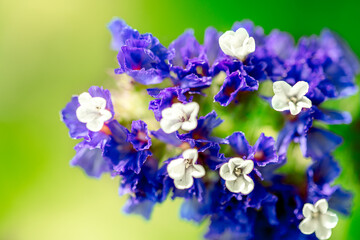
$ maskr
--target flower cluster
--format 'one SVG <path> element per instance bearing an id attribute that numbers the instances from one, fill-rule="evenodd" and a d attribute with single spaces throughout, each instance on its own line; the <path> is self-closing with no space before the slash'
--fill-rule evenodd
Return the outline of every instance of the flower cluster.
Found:
<path id="1" fill-rule="evenodd" d="M 120 177 L 119 194 L 128 194 L 129 198 L 124 208 L 125 213 L 140 214 L 149 220 L 154 205 L 165 201 L 167 197 L 184 199 L 181 209 L 181 218 L 199 223 L 208 220 L 209 226 L 205 239 L 328 239 L 331 235 L 331 229 L 337 226 L 338 216 L 328 208 L 342 214 L 350 214 L 353 195 L 332 183 L 340 173 L 340 166 L 331 154 L 343 139 L 326 129 L 313 126 L 314 120 L 329 124 L 347 124 L 352 121 L 349 113 L 322 108 L 322 102 L 352 95 L 357 91 L 354 79 L 359 70 L 359 63 L 347 45 L 335 34 L 325 29 L 321 35 L 301 38 L 297 44 L 289 34 L 275 30 L 266 35 L 261 27 L 256 26 L 249 20 L 235 23 L 231 30 L 222 33 L 213 28 L 206 29 L 203 45 L 199 43 L 191 30 L 186 31 L 166 48 L 151 34 L 141 34 L 118 18 L 108 24 L 112 37 L 111 47 L 117 52 L 119 89 L 109 90 L 94 86 L 78 96 L 74 96 L 61 112 L 62 120 L 69 129 L 70 138 L 83 140 L 75 146 L 76 154 L 70 165 L 82 167 L 88 176 L 95 177 L 108 173 L 113 177 Z M 284 171 L 282 167 L 290 163 L 300 165 L 298 172 Z M 262 118 L 272 121 L 271 131 L 265 131 L 265 126 L 261 126 Z M 148 110 L 142 109 L 140 103 L 130 101 L 137 97 L 148 105 Z M 260 90 L 269 87 L 273 96 L 267 96 Z M 299 143 L 301 151 L 296 152 L 290 143 Z M 270 135 L 275 133 L 283 123 L 276 140 Z M 130 98 L 118 96 L 136 96 Z M 124 109 L 134 112 L 129 114 Z"/>

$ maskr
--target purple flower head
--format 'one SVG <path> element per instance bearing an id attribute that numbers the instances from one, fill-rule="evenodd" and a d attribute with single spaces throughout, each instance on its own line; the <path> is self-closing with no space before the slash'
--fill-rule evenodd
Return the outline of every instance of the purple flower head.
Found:
<path id="1" fill-rule="evenodd" d="M 142 166 L 148 157 L 152 155 L 150 151 L 146 149 L 137 151 L 134 146 L 129 140 L 129 135 L 131 134 L 128 129 L 119 124 L 117 121 L 114 121 L 109 124 L 109 127 L 112 133 L 111 138 L 105 146 L 104 152 L 104 156 L 110 159 L 113 166 L 114 171 L 121 174 L 123 172 L 130 170 L 136 173 L 140 172 Z M 140 141 L 134 141 L 137 148 L 141 148 L 144 144 Z M 135 132 L 140 129 L 135 130 L 137 126 L 136 126 L 138 122 L 134 124 Z"/>
<path id="2" fill-rule="evenodd" d="M 112 42 L 113 48 L 119 51 L 118 56 L 119 68 L 115 70 L 115 74 L 120 74 L 125 73 L 132 77 L 136 81 L 142 84 L 148 85 L 149 84 L 156 84 L 162 82 L 164 78 L 169 77 L 169 67 L 166 62 L 171 57 L 171 53 L 162 45 L 160 43 L 158 39 L 149 34 L 139 34 L 138 31 L 131 28 L 123 21 L 119 19 L 115 19 L 108 25 L 113 37 Z"/>
<path id="3" fill-rule="evenodd" d="M 130 170 L 121 173 L 122 177 L 119 190 L 119 195 L 130 193 L 131 195 L 128 200 L 123 209 L 125 213 L 132 214 L 137 214 L 142 215 L 145 219 L 149 219 L 151 215 L 153 207 L 160 199 L 158 198 L 160 197 L 159 193 L 161 185 L 157 180 L 156 176 L 158 168 L 158 163 L 156 159 L 149 157 L 147 161 L 142 165 L 140 173 L 135 173 L 134 171 Z"/>
<path id="4" fill-rule="evenodd" d="M 307 171 L 308 187 L 308 198 L 312 199 L 312 203 L 315 202 L 331 192 L 332 191 L 330 186 L 340 173 L 340 168 L 338 164 L 331 155 L 327 155 L 316 161 L 309 167 Z M 322 196 L 317 199 L 313 199 L 320 194 Z"/>
<path id="5" fill-rule="evenodd" d="M 300 141 L 300 146 L 303 153 L 305 157 L 311 157 L 316 160 L 321 158 L 325 156 L 334 151 L 336 147 L 342 143 L 342 138 L 327 130 L 326 130 L 313 127 L 308 130 L 307 135 L 301 136 Z"/>
<path id="6" fill-rule="evenodd" d="M 177 137 L 176 132 L 174 132 L 169 134 L 165 133 L 161 128 L 159 130 L 155 131 L 151 131 L 151 133 L 154 137 L 163 142 L 167 144 L 169 144 L 173 146 L 180 147 L 180 146 L 182 143 L 182 141 Z"/>
<path id="7" fill-rule="evenodd" d="M 222 51 L 220 48 L 219 43 L 219 37 L 221 36 L 221 32 L 218 32 L 215 28 L 211 27 L 210 27 L 206 29 L 204 39 L 204 47 L 206 56 L 209 66 L 213 66 L 214 63 L 219 59 L 226 57 L 226 56 Z"/>
<path id="8" fill-rule="evenodd" d="M 162 117 L 162 111 L 166 108 L 171 107 L 172 104 L 176 102 L 187 103 L 191 101 L 191 99 L 188 101 L 185 95 L 185 93 L 189 90 L 187 89 L 183 89 L 177 87 L 173 87 L 169 88 L 161 89 L 156 88 L 147 90 L 149 95 L 157 99 L 150 101 L 149 106 L 149 110 L 153 110 L 155 117 L 157 121 L 160 121 Z"/>
<path id="9" fill-rule="evenodd" d="M 167 169 L 168 164 L 173 160 L 179 158 L 177 157 L 173 158 L 171 158 L 165 161 L 163 166 L 159 169 L 157 177 L 158 181 L 162 183 L 162 192 L 161 201 L 165 200 L 169 193 L 172 192 L 172 194 L 171 198 L 174 199 L 178 197 L 186 199 L 192 199 L 194 198 L 201 202 L 204 200 L 205 188 L 205 186 L 202 180 L 203 179 L 196 178 L 192 179 L 194 180 L 193 184 L 190 188 L 186 189 L 180 189 L 176 188 L 174 184 L 174 180 L 171 178 L 169 176 Z"/>
<path id="10" fill-rule="evenodd" d="M 340 98 L 354 94 L 357 90 L 354 80 L 356 75 L 359 71 L 359 63 L 357 59 L 346 44 L 337 36 L 326 29 L 322 32 L 320 37 L 312 36 L 308 38 L 301 38 L 296 49 L 291 56 L 285 63 L 287 71 L 284 75 L 284 80 L 292 85 L 299 81 L 305 81 L 309 83 L 310 87 L 308 94 L 309 99 L 312 101 L 313 105 L 317 105 L 330 98 Z"/>
<path id="11" fill-rule="evenodd" d="M 326 155 L 316 161 L 308 168 L 307 173 L 307 178 L 308 182 L 307 189 L 307 202 L 314 203 L 323 198 L 328 200 L 330 208 L 336 210 L 345 215 L 349 215 L 352 205 L 352 194 L 348 192 L 343 190 L 338 186 L 331 186 L 334 181 L 339 175 L 341 170 L 339 165 L 331 155 Z"/>
<path id="12" fill-rule="evenodd" d="M 245 137 L 244 133 L 240 132 L 234 132 L 231 136 L 227 137 L 229 144 L 235 153 L 240 157 L 244 159 L 250 159 L 254 161 L 256 167 L 264 167 L 270 164 L 278 163 L 279 160 L 276 151 L 275 144 L 275 140 L 271 137 L 267 137 L 262 133 L 257 141 L 254 146 L 250 145 Z"/>
<path id="13" fill-rule="evenodd" d="M 187 30 L 169 45 L 169 50 L 173 52 L 173 57 L 174 58 L 170 59 L 170 63 L 173 67 L 178 68 L 185 68 L 187 65 L 190 59 L 198 58 L 199 59 L 204 59 L 204 51 L 203 47 L 199 44 L 194 35 L 194 34 L 193 30 Z"/>
<path id="14" fill-rule="evenodd" d="M 138 39 L 140 35 L 138 31 L 133 29 L 127 25 L 124 21 L 118 18 L 114 18 L 108 25 L 108 29 L 110 30 L 112 37 L 111 43 L 111 47 L 113 50 L 120 51 L 122 46 L 125 45 L 125 42 L 130 39 Z"/>
<path id="15" fill-rule="evenodd" d="M 207 51 L 210 54 L 217 54 L 211 51 L 205 46 L 201 46 L 196 39 L 192 30 L 188 30 L 177 39 L 170 44 L 169 49 L 171 51 L 174 53 L 173 57 L 170 61 L 171 66 L 170 67 L 171 75 L 173 83 L 183 88 L 188 88 L 192 89 L 197 90 L 211 86 L 212 79 L 209 72 L 210 67 L 206 55 Z M 206 40 L 208 45 L 213 45 L 212 39 L 207 38 Z M 213 32 L 209 32 L 212 37 L 216 37 Z M 213 51 L 217 51 L 216 47 Z"/>
<path id="16" fill-rule="evenodd" d="M 188 142 L 189 143 L 191 147 L 195 147 L 199 149 L 200 152 L 209 147 L 213 143 L 218 143 L 222 144 L 227 142 L 223 139 L 211 136 L 213 129 L 218 126 L 224 121 L 218 117 L 215 111 L 212 111 L 212 112 L 203 117 L 199 117 L 197 127 L 193 130 L 185 134 L 181 134 L 177 133 L 178 138 L 182 141 L 184 142 Z"/>
<path id="17" fill-rule="evenodd" d="M 264 80 L 269 78 L 273 80 L 279 80 L 283 79 L 286 69 L 284 63 L 292 54 L 295 50 L 295 46 L 293 37 L 287 33 L 276 30 L 273 30 L 270 34 L 265 37 L 261 44 L 257 44 L 257 47 L 251 58 L 248 59 L 254 65 L 262 65 L 267 77 L 263 76 L 255 79 Z"/>
<path id="18" fill-rule="evenodd" d="M 147 149 L 149 149 L 151 145 L 151 139 L 148 134 L 148 131 L 146 123 L 140 120 L 138 120 L 132 122 L 131 132 L 128 136 L 128 141 L 131 142 L 135 150 L 139 151 Z"/>
<path id="19" fill-rule="evenodd" d="M 208 231 L 205 235 L 205 238 L 210 239 L 233 239 L 234 237 L 238 237 L 241 239 L 247 239 L 252 237 L 253 217 L 255 212 L 252 208 L 246 209 L 246 208 L 242 200 L 241 202 L 241 197 L 238 199 L 229 195 L 224 195 L 225 193 L 223 186 L 218 183 L 210 188 L 210 196 L 205 199 L 210 202 L 204 204 L 209 207 L 206 211 L 210 217 L 210 223 Z"/>
<path id="20" fill-rule="evenodd" d="M 111 119 L 105 122 L 102 129 L 97 132 L 90 131 L 87 127 L 86 123 L 80 122 L 77 115 L 77 111 L 80 106 L 78 96 L 74 96 L 71 100 L 61 112 L 61 116 L 62 120 L 69 129 L 70 138 L 79 139 L 83 138 L 86 141 L 88 146 L 94 148 L 103 148 L 107 140 L 110 133 L 108 125 Z M 109 90 L 104 89 L 101 87 L 94 86 L 89 88 L 88 92 L 92 98 L 98 97 L 104 99 L 106 102 L 105 109 L 109 111 L 113 118 L 114 114 L 114 111 Z"/>
<path id="21" fill-rule="evenodd" d="M 111 168 L 111 165 L 108 160 L 104 158 L 102 154 L 103 150 L 99 148 L 93 148 L 87 145 L 89 144 L 85 141 L 83 141 L 75 146 L 76 154 L 69 164 L 72 166 L 78 166 L 82 168 L 88 176 L 92 177 L 99 178 L 103 173 L 110 172 Z"/>
<path id="22" fill-rule="evenodd" d="M 232 73 L 225 78 L 224 83 L 220 89 L 216 96 L 215 94 L 214 101 L 221 103 L 220 104 L 220 105 L 225 106 L 229 105 L 236 97 L 240 92 L 251 91 L 256 91 L 258 88 L 258 81 L 256 80 L 252 77 L 248 75 L 244 69 L 240 69 Z"/>

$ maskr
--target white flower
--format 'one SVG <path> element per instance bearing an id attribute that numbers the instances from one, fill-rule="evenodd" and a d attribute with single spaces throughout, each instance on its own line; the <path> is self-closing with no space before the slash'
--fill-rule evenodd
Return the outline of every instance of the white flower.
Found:
<path id="1" fill-rule="evenodd" d="M 307 235 L 311 234 L 315 232 L 316 238 L 323 240 L 330 238 L 331 234 L 331 229 L 335 227 L 338 222 L 338 218 L 336 214 L 328 210 L 328 202 L 324 199 L 319 199 L 315 204 L 315 205 L 308 203 L 305 204 L 302 211 L 305 218 L 301 222 L 299 225 L 299 228 L 302 233 Z"/>
<path id="2" fill-rule="evenodd" d="M 171 133 L 176 131 L 180 128 L 187 131 L 191 131 L 197 127 L 197 115 L 199 111 L 199 105 L 195 102 L 185 104 L 179 103 L 174 103 L 171 107 L 167 108 L 162 111 L 162 118 L 160 121 L 160 126 L 165 133 Z"/>
<path id="3" fill-rule="evenodd" d="M 193 178 L 200 178 L 205 175 L 205 171 L 204 167 L 196 163 L 198 156 L 198 151 L 195 149 L 188 149 L 183 152 L 182 157 L 171 161 L 166 168 L 170 178 L 174 179 L 174 184 L 176 188 L 181 189 L 187 189 L 192 186 L 194 181 Z"/>
<path id="4" fill-rule="evenodd" d="M 109 110 L 105 109 L 106 105 L 106 99 L 99 97 L 93 97 L 87 92 L 83 92 L 78 98 L 80 106 L 76 109 L 76 115 L 79 121 L 86 124 L 86 126 L 90 131 L 97 132 L 101 130 L 105 122 L 111 119 L 112 115 Z"/>
<path id="5" fill-rule="evenodd" d="M 275 94 L 272 99 L 272 107 L 277 111 L 281 111 L 290 110 L 291 114 L 295 115 L 299 114 L 302 108 L 311 108 L 312 104 L 311 100 L 304 96 L 309 90 L 309 86 L 307 82 L 301 81 L 297 82 L 292 88 L 289 84 L 284 81 L 276 81 L 273 85 L 273 90 Z"/>
<path id="6" fill-rule="evenodd" d="M 253 37 L 249 37 L 249 35 L 245 28 L 239 28 L 236 32 L 232 31 L 227 31 L 219 37 L 219 44 L 222 51 L 226 54 L 233 57 L 237 58 L 242 61 L 247 57 L 247 55 L 255 51 L 255 41 Z"/>
<path id="7" fill-rule="evenodd" d="M 221 177 L 225 180 L 225 184 L 228 190 L 235 193 L 249 194 L 254 188 L 254 183 L 252 179 L 247 175 L 254 169 L 254 164 L 252 160 L 244 160 L 240 158 L 231 158 L 228 163 L 222 165 L 219 172 Z"/>

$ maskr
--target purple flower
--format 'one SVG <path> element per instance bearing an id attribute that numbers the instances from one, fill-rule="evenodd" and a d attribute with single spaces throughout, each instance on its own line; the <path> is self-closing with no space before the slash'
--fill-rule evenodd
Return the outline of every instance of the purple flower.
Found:
<path id="1" fill-rule="evenodd" d="M 319 120 L 325 123 L 332 124 L 336 124 L 349 123 L 351 120 L 351 116 L 345 112 L 339 112 L 318 108 L 314 105 L 310 110 L 304 111 L 297 116 L 291 118 L 280 132 L 276 143 L 279 155 L 286 155 L 287 149 L 289 145 L 292 141 L 299 143 L 304 156 L 318 159 L 332 152 L 342 141 L 341 137 L 334 134 L 327 130 L 312 127 L 313 120 Z"/>
<path id="2" fill-rule="evenodd" d="M 204 47 L 200 45 L 194 36 L 194 32 L 192 30 L 188 30 L 169 45 L 169 50 L 174 53 L 173 57 L 170 61 L 170 66 L 171 76 L 173 81 L 175 85 L 178 85 L 183 88 L 192 88 L 199 89 L 209 87 L 211 84 L 212 79 L 209 73 L 209 65 L 206 56 L 206 51 Z"/>
<path id="3" fill-rule="evenodd" d="M 107 140 L 110 133 L 108 125 L 111 119 L 104 123 L 103 127 L 100 131 L 96 132 L 91 131 L 86 127 L 86 123 L 80 122 L 77 116 L 76 110 L 80 107 L 78 96 L 74 96 L 72 99 L 61 112 L 61 116 L 62 120 L 69 129 L 70 138 L 79 139 L 83 138 L 91 148 L 103 148 Z M 104 89 L 101 87 L 94 86 L 90 87 L 88 91 L 91 97 L 98 97 L 104 99 L 106 102 L 105 110 L 106 109 L 111 112 L 112 116 L 114 116 L 114 111 L 109 90 Z"/>
<path id="4" fill-rule="evenodd" d="M 114 71 L 118 74 L 126 73 L 136 81 L 142 84 L 148 85 L 149 84 L 156 84 L 162 82 L 164 78 L 169 77 L 169 68 L 167 61 L 171 56 L 171 54 L 164 46 L 160 44 L 159 40 L 150 34 L 139 34 L 137 30 L 132 29 L 123 21 L 119 19 L 114 19 L 108 26 L 113 36 L 112 43 L 113 48 L 119 51 L 117 57 L 120 67 Z"/>
<path id="5" fill-rule="evenodd" d="M 158 174 L 158 178 L 157 178 L 162 184 L 162 195 L 161 200 L 165 200 L 169 193 L 171 192 L 173 193 L 171 198 L 174 199 L 177 197 L 188 199 L 196 198 L 199 202 L 203 201 L 205 192 L 205 186 L 202 180 L 203 179 L 195 178 L 193 180 L 193 184 L 190 188 L 184 189 L 180 189 L 176 188 L 174 184 L 174 180 L 171 178 L 169 176 L 167 169 L 168 164 L 173 160 L 179 158 L 177 157 L 173 158 L 171 158 L 165 161 L 163 166 L 159 169 Z"/>
<path id="6" fill-rule="evenodd" d="M 314 203 L 321 199 L 327 199 L 329 203 L 330 208 L 338 211 L 343 214 L 348 215 L 352 206 L 352 194 L 348 192 L 343 190 L 338 186 L 332 186 L 332 184 L 339 174 L 341 170 L 338 163 L 334 159 L 331 155 L 326 155 L 319 159 L 310 166 L 307 171 L 307 177 L 308 181 L 307 190 L 307 202 Z"/>
<path id="7" fill-rule="evenodd" d="M 149 106 L 149 110 L 153 110 L 155 117 L 157 121 L 160 121 L 162 117 L 161 112 L 166 108 L 171 107 L 172 104 L 176 102 L 187 103 L 191 101 L 191 99 L 188 101 L 185 95 L 185 93 L 189 90 L 187 89 L 183 89 L 177 87 L 173 87 L 169 88 L 161 89 L 156 88 L 147 90 L 149 95 L 157 99 L 150 101 Z"/>
<path id="8" fill-rule="evenodd" d="M 213 129 L 218 126 L 224 121 L 217 117 L 216 111 L 212 111 L 212 112 L 203 117 L 199 117 L 197 127 L 193 130 L 185 134 L 181 134 L 177 133 L 177 137 L 183 142 L 185 142 L 189 143 L 191 147 L 197 147 L 199 150 L 201 152 L 207 148 L 213 144 L 211 143 L 225 143 L 227 142 L 223 139 L 211 136 Z"/>
<path id="9" fill-rule="evenodd" d="M 148 135 L 148 131 L 146 123 L 140 120 L 138 120 L 132 122 L 131 132 L 128 136 L 128 141 L 131 142 L 135 150 L 140 151 L 142 150 L 149 149 L 151 145 L 151 139 Z"/>
<path id="10" fill-rule="evenodd" d="M 129 198 L 123 209 L 125 213 L 130 214 L 137 214 L 142 215 L 145 219 L 149 219 L 151 215 L 153 207 L 156 203 L 161 201 L 161 183 L 157 179 L 158 161 L 150 156 L 146 162 L 142 165 L 140 173 L 136 173 L 130 169 L 121 173 L 122 177 L 119 190 L 119 194 L 122 195 L 130 193 L 131 196 Z"/>
<path id="11" fill-rule="evenodd" d="M 148 133 L 143 131 L 146 130 L 146 124 L 140 121 L 133 123 L 132 128 L 133 132 L 131 133 L 126 128 L 121 125 L 116 121 L 114 121 L 109 124 L 109 127 L 112 133 L 111 138 L 106 144 L 104 151 L 104 156 L 110 159 L 113 166 L 114 172 L 121 173 L 130 170 L 136 173 L 140 172 L 142 166 L 148 157 L 152 155 L 150 151 L 143 146 L 145 146 L 151 143 L 142 140 L 148 140 Z M 134 134 L 137 134 L 139 132 L 144 135 L 142 139 L 134 139 Z M 131 143 L 129 139 L 129 134 L 132 141 Z M 136 148 L 140 149 L 143 148 L 143 150 L 136 150 Z M 133 145 L 135 142 L 135 146 Z"/>
<path id="12" fill-rule="evenodd" d="M 111 165 L 109 161 L 103 157 L 102 153 L 103 153 L 102 149 L 98 148 L 93 148 L 89 147 L 86 141 L 83 141 L 75 146 L 76 154 L 70 163 L 73 166 L 78 166 L 82 168 L 88 176 L 98 178 L 104 173 L 112 171 L 111 170 Z"/>
<path id="13" fill-rule="evenodd" d="M 234 72 L 233 72 L 225 78 L 224 83 L 220 89 L 220 90 L 214 98 L 214 101 L 219 102 L 221 106 L 226 106 L 228 105 L 235 99 L 239 92 L 250 91 L 256 91 L 258 88 L 258 83 L 255 79 L 248 75 L 244 69 L 241 69 Z"/>
<path id="14" fill-rule="evenodd" d="M 245 137 L 244 133 L 240 132 L 234 132 L 231 136 L 227 137 L 229 144 L 235 153 L 240 157 L 244 159 L 250 159 L 254 161 L 255 166 L 260 168 L 269 165 L 273 164 L 278 163 L 278 157 L 276 152 L 275 141 L 272 137 L 267 137 L 262 133 L 257 141 L 253 147 L 250 145 Z"/>

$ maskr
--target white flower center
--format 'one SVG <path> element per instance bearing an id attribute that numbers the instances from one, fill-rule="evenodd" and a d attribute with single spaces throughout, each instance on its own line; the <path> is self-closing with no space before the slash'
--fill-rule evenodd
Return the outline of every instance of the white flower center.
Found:
<path id="1" fill-rule="evenodd" d="M 199 109 L 199 105 L 195 102 L 185 104 L 179 103 L 174 103 L 171 107 L 167 108 L 162 111 L 162 118 L 160 121 L 160 126 L 165 133 L 171 133 L 176 131 L 180 129 L 180 128 L 187 131 L 191 131 L 197 127 L 197 116 Z"/>
<path id="2" fill-rule="evenodd" d="M 290 86 L 287 82 L 283 81 L 276 81 L 273 85 L 274 95 L 272 99 L 272 107 L 277 111 L 281 111 L 290 110 L 291 115 L 296 115 L 300 113 L 303 108 L 311 108 L 312 104 L 311 100 L 304 95 L 307 94 L 309 89 L 309 83 L 302 81 L 297 82 L 294 86 Z"/>
<path id="3" fill-rule="evenodd" d="M 97 132 L 101 130 L 105 122 L 111 119 L 112 115 L 110 111 L 106 109 L 106 99 L 99 97 L 92 97 L 89 93 L 85 92 L 78 97 L 78 100 L 80 105 L 76 111 L 76 115 L 79 121 L 86 124 L 86 126 L 90 131 Z"/>
<path id="4" fill-rule="evenodd" d="M 228 31 L 223 34 L 219 39 L 219 45 L 221 49 L 225 54 L 238 59 L 242 61 L 246 59 L 247 55 L 255 51 L 255 41 L 253 37 L 249 37 L 249 35 L 245 28 L 239 28 L 236 32 L 232 31 Z"/>
<path id="5" fill-rule="evenodd" d="M 242 172 L 242 168 L 238 167 L 237 166 L 234 170 L 234 175 L 237 177 L 241 176 L 243 171 Z"/>

